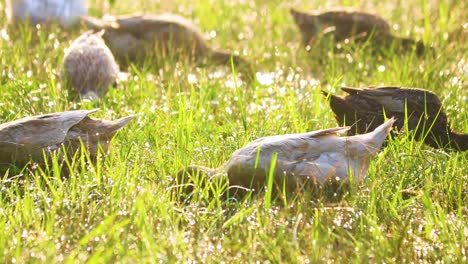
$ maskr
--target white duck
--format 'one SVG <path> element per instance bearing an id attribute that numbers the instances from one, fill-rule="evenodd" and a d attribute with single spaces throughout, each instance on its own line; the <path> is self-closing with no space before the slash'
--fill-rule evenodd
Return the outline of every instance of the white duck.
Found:
<path id="1" fill-rule="evenodd" d="M 87 14 L 87 8 L 84 0 L 6 0 L 6 13 L 9 23 L 20 23 L 27 20 L 33 25 L 45 23 L 46 24 L 57 20 L 62 27 L 69 27 L 79 23 L 80 17 Z"/>
<path id="2" fill-rule="evenodd" d="M 110 85 L 115 82 L 119 72 L 119 67 L 116 62 L 112 53 L 106 45 L 102 38 L 103 31 L 95 33 L 89 31 L 84 33 L 75 40 L 65 52 L 63 60 L 63 67 L 62 72 L 66 75 L 68 88 L 71 88 L 80 93 L 81 97 L 94 100 L 103 97 L 107 92 Z"/>
<path id="3" fill-rule="evenodd" d="M 378 152 L 392 127 L 395 120 L 391 118 L 370 133 L 346 137 L 339 137 L 338 134 L 348 131 L 350 127 L 340 127 L 300 134 L 292 134 L 264 137 L 256 140 L 233 153 L 232 157 L 221 169 L 212 169 L 192 165 L 178 172 L 178 183 L 184 183 L 189 182 L 191 177 L 201 173 L 205 174 L 209 177 L 215 177 L 221 172 L 226 171 L 230 186 L 237 186 L 259 190 L 266 186 L 267 181 L 274 159 L 275 163 L 273 176 L 275 188 L 282 190 L 284 186 L 290 192 L 311 184 L 323 184 L 335 181 L 347 181 L 351 172 L 356 183 L 366 177 L 371 157 Z"/>

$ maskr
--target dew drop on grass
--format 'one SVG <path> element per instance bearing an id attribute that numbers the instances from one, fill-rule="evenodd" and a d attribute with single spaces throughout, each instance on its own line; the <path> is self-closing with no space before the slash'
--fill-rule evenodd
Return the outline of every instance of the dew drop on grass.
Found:
<path id="1" fill-rule="evenodd" d="M 0 32 L 1 37 L 6 41 L 9 41 L 10 39 L 9 35 L 8 34 L 6 29 L 2 29 Z"/>
<path id="2" fill-rule="evenodd" d="M 209 36 L 211 39 L 215 38 L 217 36 L 217 32 L 215 30 L 211 30 L 213 31 L 210 31 Z"/>
<path id="3" fill-rule="evenodd" d="M 236 88 L 236 82 L 232 80 L 227 80 L 225 83 L 226 87 L 231 88 L 231 89 Z"/>
<path id="4" fill-rule="evenodd" d="M 190 73 L 190 74 L 187 75 L 187 79 L 189 84 L 194 84 L 198 83 L 198 79 L 197 79 L 196 75 Z"/>
<path id="5" fill-rule="evenodd" d="M 380 72 L 384 72 L 386 69 L 387 68 L 383 65 L 381 65 L 378 67 L 378 71 Z"/>
<path id="6" fill-rule="evenodd" d="M 125 72 L 119 72 L 117 78 L 120 81 L 127 81 L 129 77 L 129 74 Z"/>
<path id="7" fill-rule="evenodd" d="M 257 72 L 256 75 L 258 82 L 262 85 L 269 86 L 267 85 L 272 85 L 274 82 L 274 73 L 265 73 Z"/>
<path id="8" fill-rule="evenodd" d="M 460 80 L 456 77 L 453 77 L 451 80 L 451 84 L 454 86 L 458 85 Z"/>

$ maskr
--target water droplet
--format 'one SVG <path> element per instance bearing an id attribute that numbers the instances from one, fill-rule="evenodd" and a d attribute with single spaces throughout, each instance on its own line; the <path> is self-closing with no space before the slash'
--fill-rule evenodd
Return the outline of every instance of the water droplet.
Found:
<path id="1" fill-rule="evenodd" d="M 209 33 L 209 37 L 211 38 L 215 38 L 217 36 L 217 32 L 213 30 Z"/>
<path id="2" fill-rule="evenodd" d="M 196 76 L 197 75 L 192 74 L 188 74 L 187 77 L 188 83 L 190 84 L 194 84 L 198 82 L 198 80 Z"/>

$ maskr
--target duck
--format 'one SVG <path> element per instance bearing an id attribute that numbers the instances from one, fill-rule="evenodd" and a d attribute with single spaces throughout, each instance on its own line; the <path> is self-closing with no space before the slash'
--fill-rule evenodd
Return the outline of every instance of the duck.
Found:
<path id="1" fill-rule="evenodd" d="M 331 36 L 337 42 L 341 42 L 347 39 L 355 41 L 356 43 L 371 40 L 378 47 L 387 47 L 392 46 L 410 50 L 414 47 L 417 55 L 422 55 L 426 49 L 424 44 L 420 41 L 416 41 L 410 38 L 394 36 L 391 32 L 391 28 L 388 22 L 383 18 L 378 15 L 366 12 L 351 9 L 341 8 L 336 8 L 331 10 L 311 12 L 309 13 L 299 11 L 291 7 L 290 13 L 300 31 L 302 38 L 302 42 L 305 47 L 312 47 L 317 43 L 319 36 Z"/>
<path id="2" fill-rule="evenodd" d="M 82 99 L 96 100 L 103 97 L 107 93 L 109 88 L 117 79 L 119 72 L 119 67 L 112 53 L 102 38 L 104 31 L 95 32 L 91 31 L 87 31 L 79 36 L 65 51 L 62 66 L 62 72 L 67 80 L 66 85 L 70 92 L 71 97 L 74 97 L 74 94 L 79 93 Z"/>
<path id="3" fill-rule="evenodd" d="M 85 0 L 6 0 L 6 11 L 7 19 L 10 24 L 21 24 L 28 21 L 30 25 L 43 24 L 49 24 L 57 21 L 59 25 L 65 28 L 69 28 L 78 25 L 80 22 L 80 17 L 87 14 L 87 9 Z"/>
<path id="4" fill-rule="evenodd" d="M 348 131 L 351 127 L 339 127 L 315 131 L 306 133 L 279 135 L 263 137 L 255 140 L 234 152 L 231 158 L 221 168 L 213 169 L 196 165 L 191 165 L 179 171 L 176 178 L 179 185 L 197 181 L 200 175 L 209 180 L 220 177 L 227 177 L 230 188 L 244 190 L 259 191 L 267 187 L 267 182 L 271 170 L 273 178 L 273 191 L 280 194 L 284 188 L 288 193 L 293 193 L 319 185 L 323 185 L 335 182 L 348 182 L 352 174 L 354 182 L 360 182 L 366 177 L 371 159 L 380 149 L 395 121 L 394 117 L 390 118 L 371 132 L 359 135 L 343 137 L 338 135 Z M 188 192 L 193 191 L 193 187 L 187 188 Z"/>
<path id="5" fill-rule="evenodd" d="M 0 164 L 5 165 L 13 165 L 19 167 L 23 167 L 32 161 L 37 164 L 43 164 L 50 158 L 53 153 L 60 153 L 61 148 L 64 147 L 70 157 L 84 145 L 92 160 L 96 160 L 99 148 L 101 148 L 103 153 L 107 153 L 109 148 L 109 144 L 115 133 L 126 125 L 135 116 L 129 116 L 113 121 L 89 118 L 89 115 L 100 109 L 94 109 L 92 110 L 76 110 L 46 114 L 28 117 L 5 123 L 0 124 Z"/>
<path id="6" fill-rule="evenodd" d="M 452 130 L 447 116 L 443 109 L 442 103 L 436 94 L 430 91 L 419 88 L 397 87 L 373 87 L 365 88 L 343 87 L 340 89 L 348 94 L 344 97 L 336 96 L 324 91 L 323 93 L 329 100 L 330 106 L 335 115 L 337 121 L 339 125 L 352 125 L 347 135 L 353 135 L 367 132 L 374 129 L 383 123 L 385 116 L 392 116 L 396 118 L 394 125 L 396 131 L 400 130 L 407 127 L 408 130 L 414 131 L 416 140 L 422 140 L 431 147 L 439 149 L 441 148 L 449 150 L 464 151 L 468 150 L 468 135 Z"/>
<path id="7" fill-rule="evenodd" d="M 104 39 L 117 58 L 120 64 L 127 65 L 128 63 L 143 64 L 147 57 L 162 57 L 170 55 L 178 55 L 179 58 L 185 58 L 200 64 L 205 64 L 209 62 L 215 65 L 224 65 L 231 66 L 231 59 L 237 71 L 244 75 L 244 78 L 249 79 L 254 78 L 254 74 L 252 64 L 245 59 L 228 51 L 213 49 L 205 39 L 199 28 L 191 21 L 181 16 L 169 13 L 164 14 L 135 14 L 113 17 L 109 16 L 104 19 L 99 19 L 88 16 L 82 18 L 83 22 L 89 29 L 98 30 L 105 29 Z"/>

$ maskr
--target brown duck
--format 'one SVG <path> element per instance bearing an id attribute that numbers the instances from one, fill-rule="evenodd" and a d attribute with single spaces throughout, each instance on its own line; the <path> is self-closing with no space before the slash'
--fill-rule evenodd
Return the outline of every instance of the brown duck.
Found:
<path id="1" fill-rule="evenodd" d="M 371 158 L 377 153 L 392 127 L 394 120 L 393 118 L 378 126 L 373 132 L 365 134 L 341 138 L 338 134 L 348 131 L 349 127 L 341 127 L 315 131 L 307 133 L 270 136 L 257 139 L 233 153 L 231 159 L 222 167 L 218 169 L 213 169 L 197 166 L 190 166 L 180 171 L 177 176 L 179 184 L 193 182 L 193 177 L 203 174 L 209 178 L 221 176 L 223 172 L 227 173 L 229 185 L 233 188 L 261 190 L 267 186 L 268 176 L 273 169 L 273 189 L 281 193 L 284 188 L 287 192 L 291 192 L 317 185 L 324 185 L 335 181 L 342 182 L 348 181 L 351 173 L 355 181 L 359 181 L 366 177 Z"/>
<path id="2" fill-rule="evenodd" d="M 415 88 L 391 87 L 383 87 L 359 89 L 355 88 L 343 87 L 341 89 L 349 94 L 345 97 L 340 97 L 323 92 L 330 100 L 330 105 L 340 125 L 353 125 L 347 135 L 352 135 L 372 130 L 384 122 L 384 116 L 392 116 L 396 118 L 395 127 L 399 129 L 405 128 L 405 120 L 407 120 L 408 129 L 414 131 L 416 140 L 424 140 L 425 143 L 435 148 L 448 148 L 463 151 L 468 150 L 468 135 L 453 131 L 439 99 L 435 94 L 427 90 Z"/>
<path id="3" fill-rule="evenodd" d="M 103 31 L 95 33 L 88 31 L 77 38 L 65 52 L 63 60 L 63 67 L 62 71 L 66 77 L 67 81 L 67 87 L 71 90 L 71 94 L 78 92 L 82 98 L 95 100 L 102 97 L 108 92 L 109 86 L 115 82 L 119 72 L 119 68 L 112 53 L 106 45 L 102 38 Z"/>
<path id="4" fill-rule="evenodd" d="M 127 62 L 132 62 L 140 64 L 144 62 L 147 57 L 152 56 L 159 57 L 176 54 L 183 58 L 200 63 L 210 62 L 219 65 L 231 66 L 231 58 L 237 70 L 248 78 L 253 78 L 253 70 L 251 64 L 243 58 L 228 51 L 216 50 L 211 47 L 204 38 L 197 26 L 190 21 L 180 16 L 172 14 L 163 14 L 159 15 L 151 14 L 133 15 L 115 17 L 104 20 L 88 17 L 83 18 L 84 23 L 91 29 L 98 30 L 105 29 L 104 39 L 119 61 L 123 64 Z"/>
<path id="5" fill-rule="evenodd" d="M 64 146 L 70 156 L 78 150 L 82 144 L 86 147 L 89 153 L 90 157 L 94 160 L 98 151 L 99 145 L 105 153 L 106 152 L 110 141 L 116 132 L 127 124 L 134 116 L 129 116 L 113 121 L 94 119 L 87 116 L 97 111 L 97 109 L 93 110 L 81 110 L 69 111 L 29 117 L 6 123 L 0 125 L 0 164 L 14 165 L 21 167 L 32 161 L 40 164 L 44 164 L 44 158 L 49 156 L 53 153 L 58 151 Z"/>
<path id="6" fill-rule="evenodd" d="M 364 42 L 370 39 L 379 46 L 389 46 L 393 45 L 407 49 L 415 47 L 417 55 L 421 55 L 424 51 L 424 45 L 422 42 L 413 40 L 408 38 L 393 36 L 391 33 L 391 28 L 387 21 L 380 16 L 360 11 L 341 9 L 319 12 L 309 13 L 301 12 L 295 9 L 290 9 L 290 12 L 301 33 L 304 46 L 308 45 L 312 46 L 317 42 L 320 35 L 332 36 L 335 41 L 339 42 L 348 39 L 358 42 Z"/>

